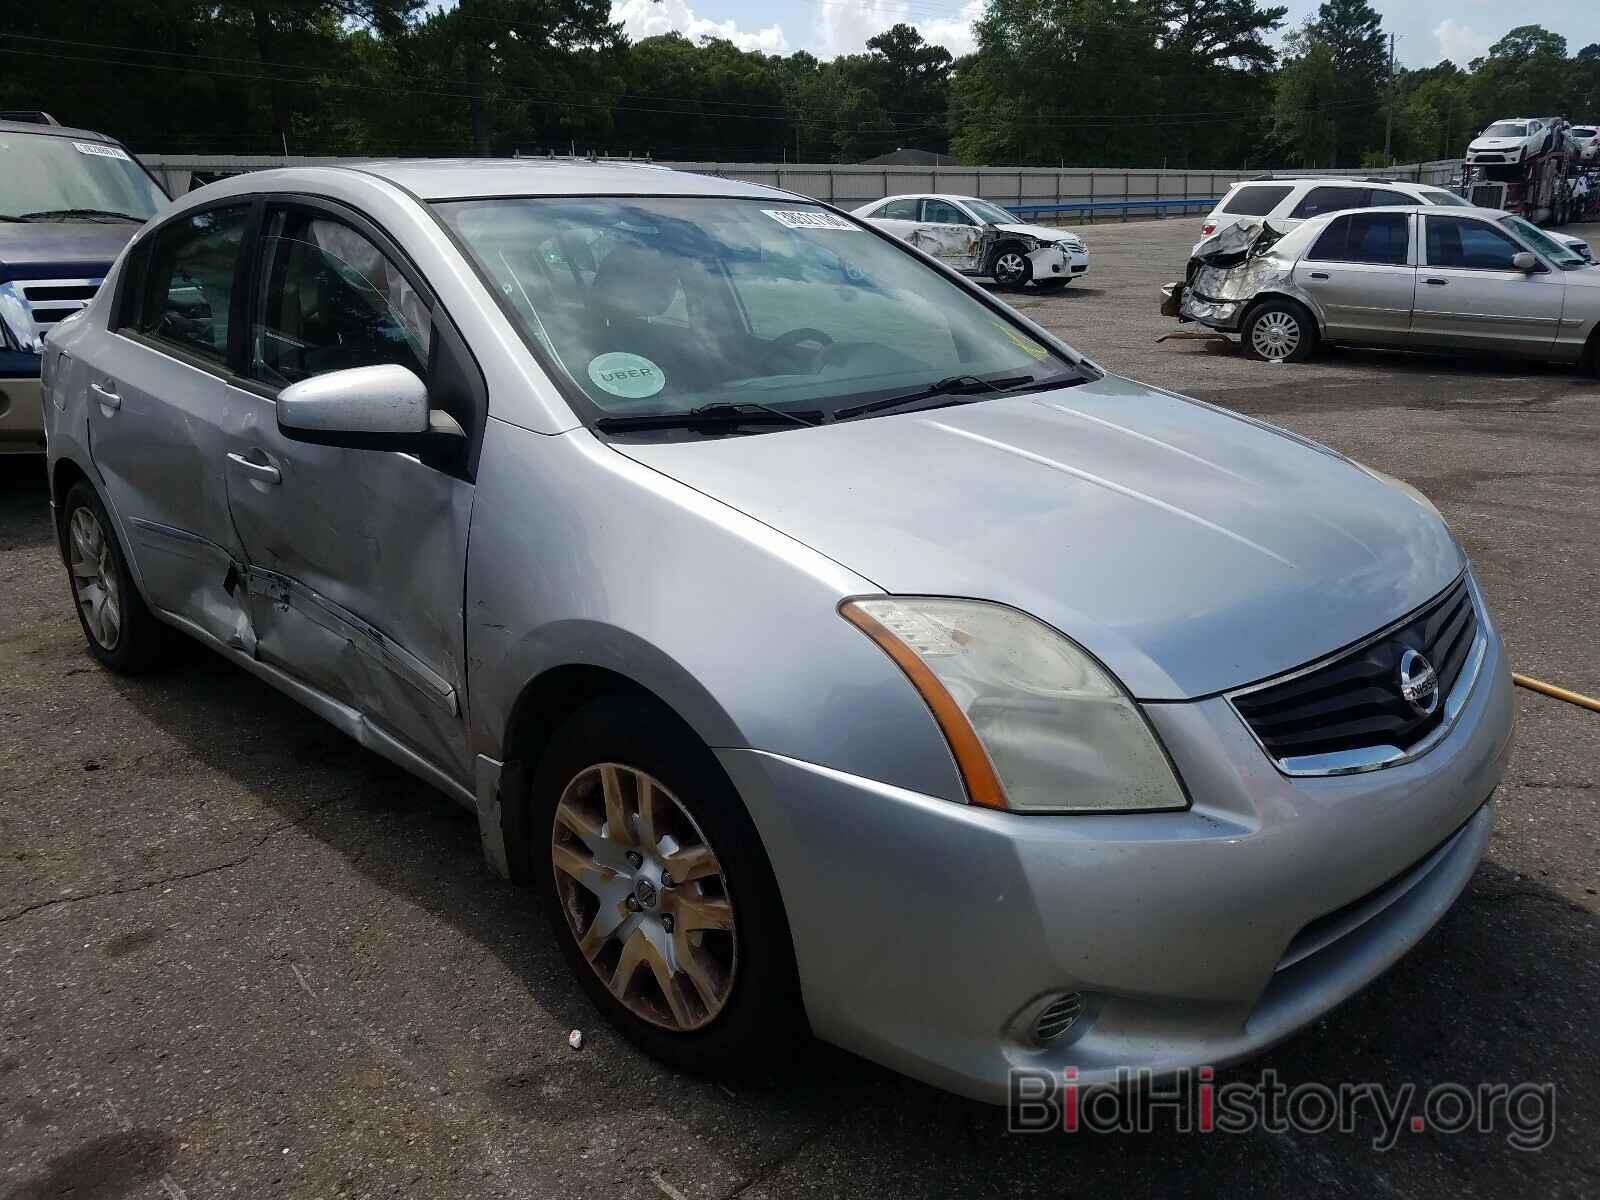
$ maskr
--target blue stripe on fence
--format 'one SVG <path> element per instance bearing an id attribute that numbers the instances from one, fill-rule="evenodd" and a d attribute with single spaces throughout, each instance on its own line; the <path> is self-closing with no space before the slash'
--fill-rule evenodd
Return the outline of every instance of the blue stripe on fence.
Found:
<path id="1" fill-rule="evenodd" d="M 1067 202 L 1023 205 L 1011 204 L 1001 206 L 1018 215 L 1066 211 L 1148 209 L 1179 208 L 1201 206 L 1214 206 L 1220 198 L 1183 198 L 1148 200 L 1126 200 Z"/>

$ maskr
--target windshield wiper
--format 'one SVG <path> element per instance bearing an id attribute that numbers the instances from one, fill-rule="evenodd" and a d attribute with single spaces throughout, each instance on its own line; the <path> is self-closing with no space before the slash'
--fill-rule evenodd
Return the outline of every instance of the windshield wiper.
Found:
<path id="1" fill-rule="evenodd" d="M 20 221 L 33 221 L 57 218 L 96 218 L 117 219 L 141 224 L 145 223 L 145 218 L 122 212 L 89 208 L 68 208 L 55 210 L 44 210 L 21 214 L 9 219 Z"/>
<path id="2" fill-rule="evenodd" d="M 596 427 L 605 432 L 662 430 L 680 428 L 729 428 L 744 425 L 791 423 L 809 427 L 821 423 L 822 413 L 815 411 L 789 411 L 754 402 L 708 404 L 685 411 L 602 417 L 596 421 Z"/>
<path id="3" fill-rule="evenodd" d="M 976 375 L 966 374 L 946 377 L 920 390 L 838 409 L 834 414 L 834 420 L 838 421 L 938 397 L 965 395 L 986 390 L 1001 392 L 1009 391 L 1036 382 L 1033 375 L 1021 375 L 988 380 Z"/>

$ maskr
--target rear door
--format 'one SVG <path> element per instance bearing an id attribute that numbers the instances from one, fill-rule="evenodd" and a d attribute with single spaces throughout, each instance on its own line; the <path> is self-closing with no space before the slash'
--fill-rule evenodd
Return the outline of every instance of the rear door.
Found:
<path id="1" fill-rule="evenodd" d="M 1412 344 L 1420 347 L 1471 348 L 1530 354 L 1550 353 L 1560 328 L 1565 289 L 1562 275 L 1541 263 L 1539 271 L 1527 274 L 1514 268 L 1511 258 L 1525 248 L 1490 222 L 1479 218 L 1429 213 L 1423 218 L 1425 233 L 1412 325 Z"/>
<path id="2" fill-rule="evenodd" d="M 109 337 L 82 340 L 78 351 L 88 399 L 90 450 L 153 606 L 191 620 L 225 643 L 248 644 L 248 634 L 230 572 L 241 553 L 228 513 L 225 480 L 226 449 L 240 412 L 226 385 L 231 346 L 240 333 L 243 297 L 235 281 L 255 216 L 255 203 L 245 198 L 189 211 L 145 234 L 130 255 Z"/>
<path id="3" fill-rule="evenodd" d="M 1379 344 L 1404 344 L 1409 336 L 1417 272 L 1410 252 L 1414 216 L 1391 212 L 1355 212 L 1332 219 L 1294 270 L 1295 279 L 1305 292 L 1320 300 L 1327 320 L 1327 335 L 1334 340 Z"/>
<path id="4" fill-rule="evenodd" d="M 458 334 L 436 306 L 423 280 L 395 245 L 356 213 L 318 200 L 270 201 L 252 268 L 247 360 L 233 394 L 252 409 L 229 451 L 228 500 L 247 563 L 247 591 L 260 659 L 274 663 L 316 690 L 360 712 L 371 722 L 461 781 L 470 779 L 464 720 L 463 592 L 468 528 L 473 500 L 470 459 L 441 464 L 404 453 L 309 444 L 287 438 L 277 427 L 275 397 L 287 385 L 335 370 L 384 363 L 404 364 L 429 384 L 431 402 L 457 418 L 477 445 L 484 417 L 483 384 Z"/>
<path id="5" fill-rule="evenodd" d="M 887 200 L 872 211 L 868 218 L 875 224 L 902 239 L 907 239 L 918 223 L 919 198 L 915 197 L 900 197 Z"/>

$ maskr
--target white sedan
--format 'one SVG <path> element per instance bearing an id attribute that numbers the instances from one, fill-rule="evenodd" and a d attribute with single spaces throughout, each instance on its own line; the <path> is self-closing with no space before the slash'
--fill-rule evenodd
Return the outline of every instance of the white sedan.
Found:
<path id="1" fill-rule="evenodd" d="M 990 277 L 1003 286 L 1021 287 L 1031 280 L 1043 289 L 1061 288 L 1088 271 L 1088 253 L 1082 238 L 1068 230 L 1018 222 L 1013 214 L 988 201 L 972 197 L 935 194 L 894 195 L 856 208 L 854 214 L 908 242 L 965 275 Z"/>
<path id="2" fill-rule="evenodd" d="M 1556 122 L 1547 118 L 1515 118 L 1498 121 L 1488 127 L 1468 145 L 1466 160 L 1469 164 L 1515 164 L 1550 150 L 1556 130 Z"/>

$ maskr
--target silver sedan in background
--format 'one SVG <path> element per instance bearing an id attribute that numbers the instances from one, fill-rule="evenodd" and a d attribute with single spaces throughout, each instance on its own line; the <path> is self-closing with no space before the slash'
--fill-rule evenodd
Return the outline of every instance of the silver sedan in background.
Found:
<path id="1" fill-rule="evenodd" d="M 1457 540 L 1423 496 L 1302 437 L 1107 373 L 952 270 L 838 210 L 755 185 L 640 167 L 499 162 L 374 163 L 250 174 L 198 189 L 140 232 L 87 309 L 49 334 L 44 361 L 50 480 L 62 554 L 90 653 L 114 671 L 148 667 L 171 629 L 195 638 L 474 811 L 490 865 L 533 887 L 577 978 L 609 1020 L 656 1055 L 700 1069 L 766 1063 L 809 1031 L 922 1080 L 1003 1102 L 1012 1068 L 1077 1069 L 1082 1084 L 1250 1055 L 1316 1019 L 1402 956 L 1462 892 L 1484 849 L 1511 740 L 1510 680 L 1500 638 Z"/>
<path id="2" fill-rule="evenodd" d="M 1577 249 L 1519 216 L 1497 210 L 1419 206 L 1356 210 L 1312 219 L 1284 235 L 1269 222 L 1250 222 L 1225 231 L 1198 247 L 1180 296 L 1167 293 L 1180 318 L 1240 336 L 1246 354 L 1264 361 L 1301 361 L 1324 342 L 1421 350 L 1477 351 L 1579 364 L 1600 372 L 1600 269 Z"/>

